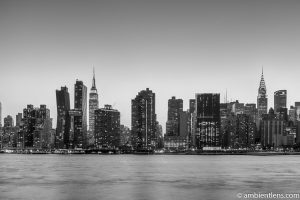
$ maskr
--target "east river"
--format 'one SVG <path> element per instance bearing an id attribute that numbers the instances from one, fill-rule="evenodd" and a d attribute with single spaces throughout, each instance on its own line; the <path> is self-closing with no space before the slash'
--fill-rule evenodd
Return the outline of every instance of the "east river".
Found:
<path id="1" fill-rule="evenodd" d="M 52 155 L 0 154 L 0 200 L 7 200 L 107 200 L 183 200 L 187 199 L 200 200 L 210 199 L 215 200 L 226 200 L 237 199 L 237 193 L 299 193 L 300 183 L 300 156 L 294 155 L 270 156 L 230 155 Z"/>

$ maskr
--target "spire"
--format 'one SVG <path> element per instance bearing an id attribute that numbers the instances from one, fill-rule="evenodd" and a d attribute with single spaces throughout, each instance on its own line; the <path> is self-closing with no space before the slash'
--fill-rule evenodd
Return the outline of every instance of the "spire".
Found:
<path id="1" fill-rule="evenodd" d="M 259 88 L 259 93 L 265 93 L 266 91 L 266 86 L 264 78 L 263 70 L 263 66 L 262 69 L 262 71 L 260 83 Z"/>
<path id="2" fill-rule="evenodd" d="M 92 86 L 91 90 L 98 90 L 96 89 L 95 76 L 95 70 L 93 66 L 93 77 Z"/>

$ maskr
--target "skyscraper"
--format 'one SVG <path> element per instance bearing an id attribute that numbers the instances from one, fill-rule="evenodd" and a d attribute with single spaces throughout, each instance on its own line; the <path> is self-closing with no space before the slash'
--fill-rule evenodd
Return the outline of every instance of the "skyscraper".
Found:
<path id="1" fill-rule="evenodd" d="M 214 147 L 220 147 L 220 94 L 207 93 L 203 93 L 201 94 L 196 94 L 196 124 L 195 143 L 194 145 L 198 148 L 208 147 L 206 148 Z"/>
<path id="2" fill-rule="evenodd" d="M 269 148 L 273 147 L 273 148 L 281 146 L 284 144 L 284 137 L 286 137 L 286 134 L 284 130 L 285 128 L 285 124 L 283 119 L 277 118 L 272 108 L 271 107 L 268 114 L 264 114 L 262 119 L 261 126 L 261 143 L 263 147 Z"/>
<path id="3" fill-rule="evenodd" d="M 23 111 L 22 128 L 19 134 L 18 139 L 18 147 L 25 148 L 46 148 L 48 144 L 50 138 L 49 137 L 49 132 L 52 127 L 52 123 L 50 117 L 50 110 L 46 108 L 46 105 L 41 105 L 40 108 L 34 108 L 33 105 L 27 105 L 27 107 Z"/>
<path id="4" fill-rule="evenodd" d="M 74 136 L 74 147 L 77 148 L 84 148 L 86 147 L 87 137 L 87 88 L 83 83 L 82 81 L 76 80 L 74 98 L 74 109 L 81 112 L 81 119 L 75 122 L 76 123 L 81 123 L 77 125 L 77 127 L 81 127 L 81 132 L 75 135 Z"/>
<path id="5" fill-rule="evenodd" d="M 295 119 L 296 121 L 300 121 L 300 102 L 295 102 Z"/>
<path id="6" fill-rule="evenodd" d="M 70 99 L 68 89 L 67 87 L 61 87 L 61 90 L 56 90 L 57 111 L 57 127 L 56 131 L 55 144 L 56 148 L 68 148 L 69 140 L 69 136 L 70 122 L 69 117 L 70 103 Z"/>
<path id="7" fill-rule="evenodd" d="M 95 114 L 95 110 L 99 108 L 98 97 L 97 89 L 96 88 L 95 77 L 95 73 L 93 70 L 93 78 L 92 85 L 89 96 L 89 129 L 93 135 L 94 133 L 94 128 Z"/>
<path id="8" fill-rule="evenodd" d="M 105 105 L 105 107 L 100 109 L 95 110 L 95 146 L 98 148 L 116 148 L 120 146 L 120 113 L 118 110 L 112 109 L 111 105 Z"/>
<path id="9" fill-rule="evenodd" d="M 263 114 L 267 114 L 268 112 L 268 102 L 266 90 L 266 86 L 263 74 L 263 70 L 262 73 L 259 87 L 258 92 L 257 101 L 258 117 L 260 119 L 261 119 Z"/>
<path id="10" fill-rule="evenodd" d="M 4 118 L 4 127 L 13 127 L 14 126 L 14 122 L 12 116 L 8 115 L 8 116 Z"/>
<path id="11" fill-rule="evenodd" d="M 21 125 L 22 117 L 22 113 L 18 113 L 16 116 L 16 127 L 20 127 Z"/>
<path id="12" fill-rule="evenodd" d="M 67 147 L 70 149 L 77 148 L 83 148 L 83 140 L 84 142 L 82 127 L 83 123 L 82 122 L 82 112 L 81 110 L 71 109 L 70 111 L 69 109 L 68 115 L 70 123 L 70 129 L 69 131 Z"/>
<path id="13" fill-rule="evenodd" d="M 155 94 L 148 88 L 145 90 L 141 90 L 135 98 L 136 99 L 132 99 L 132 124 L 131 122 L 132 130 L 132 143 L 133 147 L 138 149 L 142 148 L 146 148 L 155 147 L 157 142 L 155 137 L 156 129 L 156 124 L 155 101 Z"/>
<path id="14" fill-rule="evenodd" d="M 286 108 L 287 96 L 287 90 L 279 90 L 274 92 L 274 109 L 275 113 L 279 112 L 280 108 Z"/>
<path id="15" fill-rule="evenodd" d="M 177 98 L 173 96 L 172 98 L 168 100 L 168 119 L 166 125 L 166 135 L 169 136 L 179 136 L 179 118 L 180 112 L 184 111 L 183 110 L 183 100 L 181 99 L 175 99 Z"/>

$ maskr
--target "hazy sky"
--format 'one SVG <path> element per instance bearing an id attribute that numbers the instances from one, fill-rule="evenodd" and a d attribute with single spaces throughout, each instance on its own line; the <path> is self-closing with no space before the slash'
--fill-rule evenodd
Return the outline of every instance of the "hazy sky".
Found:
<path id="1" fill-rule="evenodd" d="M 300 100 L 299 78 L 300 74 L 300 1 L 279 0 L 238 0 L 234 1 L 224 0 L 215 1 L 163 0 L 104 0 L 46 0 L 0 0 L 0 101 L 2 102 L 3 116 L 10 115 L 14 116 L 29 104 L 36 106 L 46 104 L 51 110 L 51 115 L 56 125 L 56 103 L 55 90 L 65 85 L 69 88 L 73 109 L 74 87 L 76 79 L 82 80 L 90 91 L 92 80 L 92 67 L 96 69 L 96 81 L 101 108 L 105 104 L 111 104 L 121 112 L 121 123 L 131 126 L 131 101 L 139 91 L 148 87 L 156 93 L 156 110 L 159 122 L 165 127 L 167 116 L 167 101 L 172 96 L 184 99 L 184 109 L 188 109 L 188 100 L 201 92 L 220 92 L 222 103 L 227 88 L 229 100 L 239 100 L 244 103 L 255 103 L 263 64 L 269 102 L 269 107 L 273 105 L 273 92 L 280 89 L 288 89 L 288 106 Z"/>

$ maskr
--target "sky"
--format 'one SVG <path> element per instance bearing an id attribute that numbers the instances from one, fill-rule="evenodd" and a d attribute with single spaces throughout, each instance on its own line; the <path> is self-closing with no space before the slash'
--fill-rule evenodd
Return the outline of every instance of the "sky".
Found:
<path id="1" fill-rule="evenodd" d="M 139 91 L 149 88 L 156 93 L 156 112 L 159 123 L 165 128 L 168 101 L 173 95 L 184 100 L 184 109 L 188 109 L 188 101 L 198 93 L 211 92 L 220 94 L 222 103 L 227 89 L 228 102 L 238 100 L 243 103 L 256 103 L 259 84 L 263 65 L 269 103 L 269 107 L 273 107 L 274 91 L 284 89 L 288 92 L 288 106 L 293 105 L 295 101 L 300 101 L 300 94 L 298 81 L 300 72 L 300 1 L 295 0 L 153 0 L 4 0 L 0 0 L 0 101 L 2 105 L 2 117 L 10 115 L 14 116 L 30 103 L 37 107 L 41 104 L 46 104 L 50 109 L 54 124 L 56 127 L 56 102 L 55 91 L 66 85 L 69 89 L 72 109 L 74 105 L 74 85 L 77 79 L 82 80 L 90 91 L 94 66 L 96 74 L 96 85 L 98 90 L 100 107 L 109 104 L 121 112 L 121 123 L 131 127 L 131 101 Z"/>

